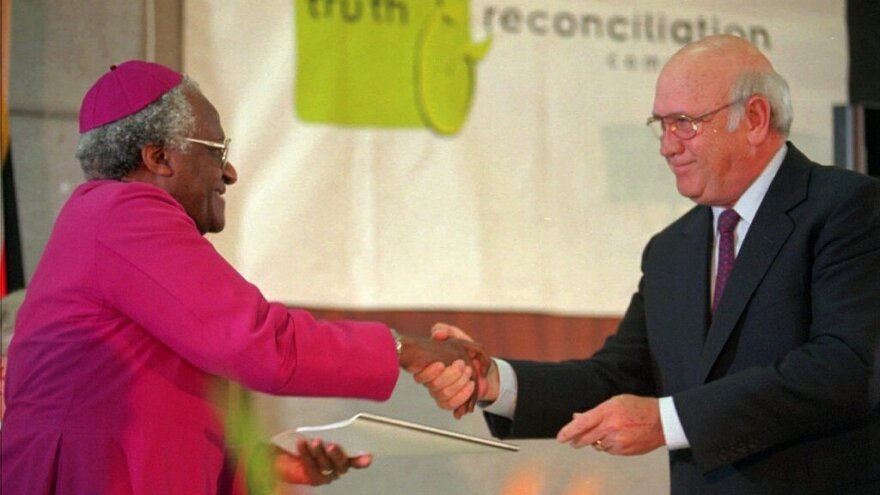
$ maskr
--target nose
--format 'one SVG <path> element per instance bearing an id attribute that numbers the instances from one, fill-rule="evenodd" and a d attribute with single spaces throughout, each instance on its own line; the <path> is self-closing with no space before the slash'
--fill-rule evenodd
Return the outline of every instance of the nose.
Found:
<path id="1" fill-rule="evenodd" d="M 231 162 L 228 162 L 226 166 L 223 171 L 223 182 L 227 185 L 231 185 L 237 182 L 237 172 L 234 166 Z"/>
<path id="2" fill-rule="evenodd" d="M 672 128 L 666 128 L 660 140 L 660 154 L 667 159 L 682 152 L 683 147 L 682 140 L 677 136 Z"/>

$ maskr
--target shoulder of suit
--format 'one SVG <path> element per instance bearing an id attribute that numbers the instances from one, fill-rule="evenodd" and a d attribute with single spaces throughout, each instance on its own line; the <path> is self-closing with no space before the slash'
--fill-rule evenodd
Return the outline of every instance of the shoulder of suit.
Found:
<path id="1" fill-rule="evenodd" d="M 819 165 L 811 168 L 810 175 L 811 190 L 817 193 L 832 195 L 843 199 L 853 194 L 857 191 L 868 190 L 880 191 L 880 179 L 861 173 L 835 166 L 823 166 Z M 874 194 L 880 194 L 879 191 Z"/>

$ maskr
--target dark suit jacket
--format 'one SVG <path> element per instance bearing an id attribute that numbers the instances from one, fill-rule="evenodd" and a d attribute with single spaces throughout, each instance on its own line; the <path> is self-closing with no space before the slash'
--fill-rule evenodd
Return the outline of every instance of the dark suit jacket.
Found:
<path id="1" fill-rule="evenodd" d="M 709 287 L 713 215 L 709 207 L 697 206 L 650 240 L 643 254 L 641 282 L 617 331 L 591 359 L 554 363 L 512 361 L 519 387 L 514 421 L 486 414 L 492 433 L 503 438 L 553 437 L 575 412 L 591 408 L 614 395 L 672 396 L 691 448 L 669 452 L 673 494 L 822 493 L 880 493 L 880 415 L 873 381 L 880 321 L 880 181 L 856 173 L 812 163 L 789 142 L 788 152 L 745 238 L 715 316 L 710 316 Z"/>

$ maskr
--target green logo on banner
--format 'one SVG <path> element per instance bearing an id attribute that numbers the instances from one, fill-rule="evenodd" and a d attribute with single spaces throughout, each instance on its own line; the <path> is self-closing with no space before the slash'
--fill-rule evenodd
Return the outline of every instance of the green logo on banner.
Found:
<path id="1" fill-rule="evenodd" d="M 475 65 L 488 51 L 491 39 L 476 44 L 471 42 L 469 24 L 469 5 L 467 0 L 295 0 L 297 65 L 296 80 L 296 110 L 300 118 L 306 121 L 370 127 L 428 127 L 441 134 L 455 134 L 467 119 L 475 84 Z"/>

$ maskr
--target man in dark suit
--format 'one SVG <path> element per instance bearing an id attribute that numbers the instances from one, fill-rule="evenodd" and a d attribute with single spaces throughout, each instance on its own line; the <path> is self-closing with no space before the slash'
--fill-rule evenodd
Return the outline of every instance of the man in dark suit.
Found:
<path id="1" fill-rule="evenodd" d="M 660 151 L 675 176 L 678 191 L 698 205 L 651 239 L 643 253 L 641 280 L 616 334 L 590 359 L 553 363 L 496 360 L 478 390 L 492 434 L 504 438 L 556 437 L 559 441 L 620 455 L 643 454 L 665 445 L 669 451 L 671 488 L 673 494 L 826 493 L 880 493 L 880 410 L 873 395 L 880 319 L 880 180 L 812 162 L 786 140 L 792 119 L 788 86 L 762 54 L 745 40 L 730 36 L 712 36 L 685 46 L 670 59 L 658 76 L 652 117 L 648 120 L 660 139 Z M 463 368 L 435 365 L 417 375 L 441 407 L 458 410 L 475 387 Z M 438 323 L 434 338 L 467 337 L 460 329 Z"/>

